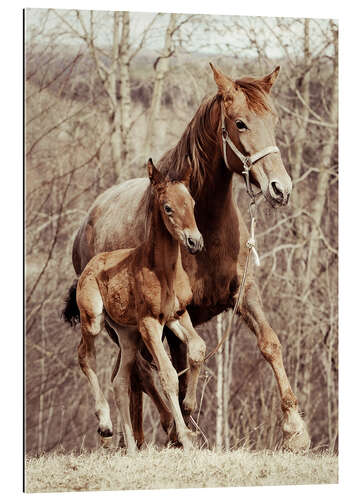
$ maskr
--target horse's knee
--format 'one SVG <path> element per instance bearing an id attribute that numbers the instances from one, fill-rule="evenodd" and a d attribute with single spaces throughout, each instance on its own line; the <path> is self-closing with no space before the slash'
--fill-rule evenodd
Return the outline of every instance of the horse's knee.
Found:
<path id="1" fill-rule="evenodd" d="M 288 412 L 288 411 L 292 409 L 296 409 L 298 405 L 298 401 L 295 395 L 292 391 L 293 390 L 289 389 L 283 395 L 281 401 L 281 407 L 284 414 Z"/>
<path id="2" fill-rule="evenodd" d="M 281 345 L 277 337 L 276 338 L 268 339 L 264 338 L 259 340 L 258 343 L 259 348 L 261 352 L 265 359 L 271 363 L 272 362 L 273 362 L 281 356 Z"/>
<path id="3" fill-rule="evenodd" d="M 189 396 L 187 394 L 182 404 L 182 411 L 184 416 L 186 415 L 190 415 L 195 411 L 197 403 L 196 398 L 196 393 L 194 396 Z"/>
<path id="4" fill-rule="evenodd" d="M 77 349 L 78 359 L 79 364 L 83 371 L 86 368 L 87 364 L 87 346 L 82 336 L 82 338 L 80 344 L 79 344 Z"/>
<path id="5" fill-rule="evenodd" d="M 167 367 L 168 368 L 164 370 L 160 370 L 159 375 L 162 386 L 163 389 L 166 394 L 178 394 L 179 386 L 178 376 L 176 371 L 173 367 L 172 365 Z"/>
<path id="6" fill-rule="evenodd" d="M 194 340 L 195 341 L 190 343 L 188 352 L 189 362 L 191 368 L 195 368 L 199 367 L 203 364 L 205 356 L 206 349 L 206 345 L 204 341 L 199 337 L 198 337 Z"/>

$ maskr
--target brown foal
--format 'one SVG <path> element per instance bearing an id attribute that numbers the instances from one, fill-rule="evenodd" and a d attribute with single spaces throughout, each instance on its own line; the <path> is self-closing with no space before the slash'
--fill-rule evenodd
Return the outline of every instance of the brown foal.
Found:
<path id="1" fill-rule="evenodd" d="M 187 393 L 183 404 L 191 409 L 195 406 L 197 381 L 205 353 L 205 344 L 193 327 L 185 307 L 192 301 L 192 293 L 188 277 L 182 266 L 180 243 L 193 255 L 203 249 L 203 241 L 194 217 L 194 202 L 188 190 L 191 169 L 189 165 L 182 181 L 166 180 L 149 159 L 148 170 L 151 186 L 151 194 L 148 200 L 147 238 L 144 243 L 133 249 L 123 249 L 99 254 L 90 260 L 80 277 L 77 286 L 77 303 L 80 313 L 82 337 L 78 351 L 80 366 L 88 379 L 95 399 L 96 415 L 99 421 L 99 432 L 104 439 L 111 440 L 112 426 L 108 404 L 100 388 L 95 370 L 95 358 L 94 341 L 105 319 L 117 334 L 121 350 L 119 370 L 114 380 L 115 397 L 119 408 L 128 454 L 134 454 L 137 448 L 130 417 L 130 388 L 131 374 L 142 340 L 155 361 L 164 393 L 175 423 L 179 440 L 186 450 L 192 447 L 191 433 L 184 422 L 178 398 L 178 376 L 163 346 L 162 335 L 165 324 L 182 341 L 187 345 L 189 373 Z"/>

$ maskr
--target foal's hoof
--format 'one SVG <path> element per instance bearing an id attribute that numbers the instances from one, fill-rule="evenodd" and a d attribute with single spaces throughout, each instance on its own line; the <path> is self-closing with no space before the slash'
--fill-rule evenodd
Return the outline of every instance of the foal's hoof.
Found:
<path id="1" fill-rule="evenodd" d="M 311 444 L 311 440 L 305 423 L 299 414 L 296 410 L 290 410 L 290 411 L 283 425 L 283 449 L 295 452 L 303 452 L 308 450 Z"/>
<path id="2" fill-rule="evenodd" d="M 135 447 L 135 448 L 128 449 L 130 448 L 128 448 L 126 452 L 126 456 L 129 457 L 133 458 L 137 457 L 138 453 L 138 449 Z"/>
<path id="3" fill-rule="evenodd" d="M 100 439 L 101 446 L 104 448 L 109 448 L 111 444 L 113 435 L 113 433 L 112 431 L 108 429 L 102 430 L 99 427 L 97 432 L 98 432 Z"/>
<path id="4" fill-rule="evenodd" d="M 183 439 L 181 440 L 183 448 L 185 452 L 191 451 L 194 449 L 197 442 L 197 435 L 194 431 L 188 430 L 183 437 Z"/>

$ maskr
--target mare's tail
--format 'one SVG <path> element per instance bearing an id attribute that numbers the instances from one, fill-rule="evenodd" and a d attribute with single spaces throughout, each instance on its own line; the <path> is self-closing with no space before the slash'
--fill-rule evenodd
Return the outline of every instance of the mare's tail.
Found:
<path id="1" fill-rule="evenodd" d="M 80 312 L 77 304 L 76 297 L 76 292 L 78 280 L 76 279 L 70 288 L 68 295 L 65 300 L 65 307 L 62 312 L 63 319 L 67 322 L 73 327 L 80 322 Z"/>

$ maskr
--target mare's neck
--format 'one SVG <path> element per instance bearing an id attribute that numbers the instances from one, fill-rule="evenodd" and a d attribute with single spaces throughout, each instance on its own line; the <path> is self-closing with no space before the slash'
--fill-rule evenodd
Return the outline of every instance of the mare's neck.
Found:
<path id="1" fill-rule="evenodd" d="M 232 206 L 233 196 L 232 187 L 233 177 L 231 171 L 226 167 L 221 149 L 220 110 L 220 102 L 216 100 L 212 107 L 210 117 L 210 123 L 211 129 L 208 134 L 218 137 L 214 143 L 207 141 L 209 145 L 209 150 L 207 156 L 210 159 L 202 167 L 206 170 L 205 178 L 196 202 L 196 209 L 198 226 L 204 230 L 207 224 L 211 230 L 222 223 L 222 217 L 227 216 Z"/>
<path id="2" fill-rule="evenodd" d="M 152 214 L 151 225 L 147 242 L 146 243 L 146 250 L 149 261 L 149 266 L 159 274 L 165 277 L 167 281 L 173 280 L 175 275 L 178 261 L 180 254 L 179 242 L 175 239 L 174 239 L 165 226 L 159 207 L 157 205 L 155 200 Z"/>

